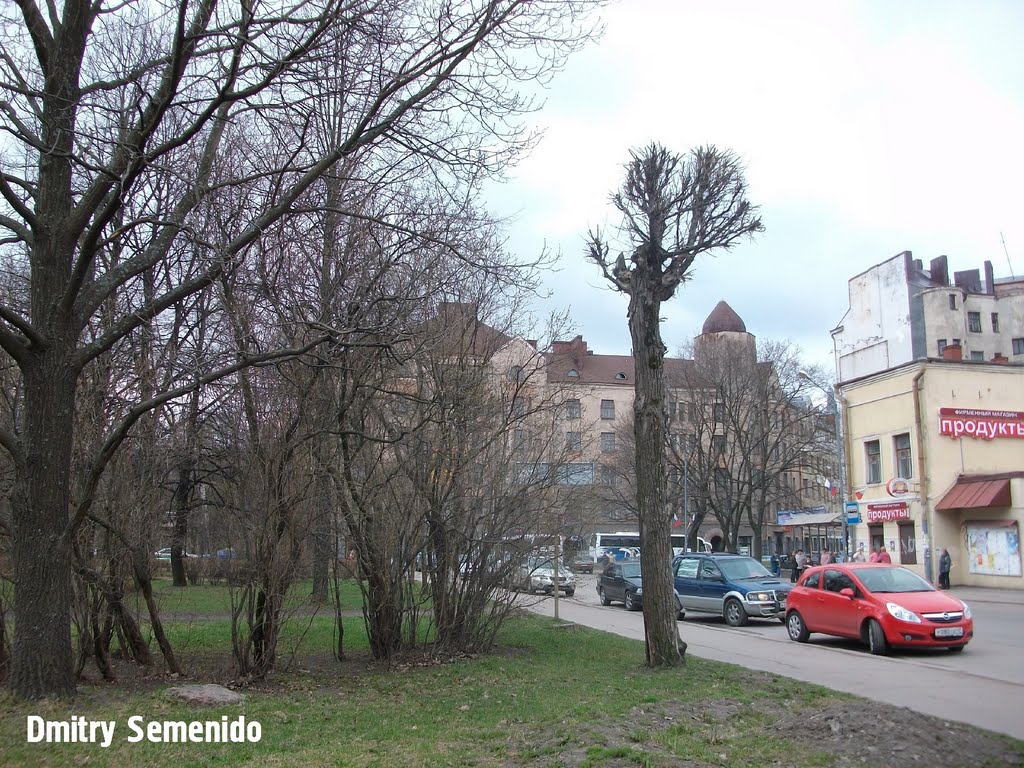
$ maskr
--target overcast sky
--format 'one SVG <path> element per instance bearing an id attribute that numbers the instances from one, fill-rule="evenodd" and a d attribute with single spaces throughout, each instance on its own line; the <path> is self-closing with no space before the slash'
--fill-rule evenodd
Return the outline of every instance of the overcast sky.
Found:
<path id="1" fill-rule="evenodd" d="M 596 353 L 627 354 L 631 347 L 625 321 L 626 298 L 607 289 L 596 268 L 582 258 L 587 230 L 618 223 L 607 197 L 619 186 L 629 150 L 656 141 L 679 153 L 705 143 L 734 150 L 746 165 L 751 201 L 760 206 L 766 232 L 732 251 L 698 259 L 693 278 L 664 309 L 663 335 L 671 353 L 697 332 L 718 300 L 727 300 L 758 338 L 791 339 L 802 347 L 809 362 L 833 367 L 830 331 L 847 310 L 847 279 L 906 249 L 924 261 L 947 254 L 951 271 L 978 268 L 992 260 L 997 278 L 1024 274 L 1024 8 L 1022 0 L 830 2 L 622 0 L 603 11 L 604 38 L 575 56 L 546 92 L 546 104 L 531 122 L 547 131 L 541 145 L 488 200 L 499 213 L 516 216 L 508 231 L 510 250 L 527 257 L 546 245 L 561 253 L 560 272 L 550 283 L 551 299 L 543 308 L 570 308 L 576 328 Z"/>

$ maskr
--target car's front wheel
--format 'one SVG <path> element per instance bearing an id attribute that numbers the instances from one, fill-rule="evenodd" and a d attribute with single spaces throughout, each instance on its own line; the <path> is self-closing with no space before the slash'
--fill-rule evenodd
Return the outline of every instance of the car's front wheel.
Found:
<path id="1" fill-rule="evenodd" d="M 601 604 L 604 606 L 608 606 L 611 604 L 611 600 L 608 598 L 606 593 L 603 587 L 600 587 L 598 591 Z"/>
<path id="2" fill-rule="evenodd" d="M 886 655 L 888 648 L 883 629 L 880 623 L 874 619 L 870 619 L 868 625 L 867 631 L 868 637 L 868 642 L 870 653 L 874 655 Z"/>
<path id="3" fill-rule="evenodd" d="M 566 597 L 572 597 L 574 594 L 575 590 L 573 589 L 569 589 L 565 590 Z"/>
<path id="4" fill-rule="evenodd" d="M 810 634 L 800 614 L 796 611 L 791 611 L 785 620 L 788 634 L 791 640 L 802 643 L 807 641 Z"/>
<path id="5" fill-rule="evenodd" d="M 628 611 L 634 611 L 638 609 L 635 599 L 634 594 L 630 592 L 625 593 L 624 601 L 625 609 Z"/>
<path id="6" fill-rule="evenodd" d="M 744 626 L 747 622 L 748 617 L 745 610 L 739 600 L 731 598 L 725 602 L 723 614 L 726 622 L 729 626 L 736 627 Z"/>

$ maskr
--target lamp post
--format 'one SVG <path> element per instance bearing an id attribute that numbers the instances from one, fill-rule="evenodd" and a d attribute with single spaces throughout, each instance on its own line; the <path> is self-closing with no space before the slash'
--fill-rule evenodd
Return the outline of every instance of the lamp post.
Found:
<path id="1" fill-rule="evenodd" d="M 849 550 L 848 524 L 845 506 L 846 502 L 845 473 L 844 448 L 840 423 L 839 398 L 837 385 L 831 389 L 821 385 L 806 372 L 801 370 L 799 376 L 827 395 L 831 395 L 835 445 L 835 451 L 837 463 L 839 488 L 839 498 L 842 528 L 842 555 L 843 561 L 847 561 Z"/>

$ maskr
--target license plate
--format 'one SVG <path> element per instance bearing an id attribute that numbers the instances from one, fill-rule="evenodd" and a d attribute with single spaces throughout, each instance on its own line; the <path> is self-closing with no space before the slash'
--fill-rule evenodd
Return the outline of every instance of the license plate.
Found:
<path id="1" fill-rule="evenodd" d="M 942 627 L 936 629 L 934 633 L 936 637 L 963 637 L 963 627 Z"/>

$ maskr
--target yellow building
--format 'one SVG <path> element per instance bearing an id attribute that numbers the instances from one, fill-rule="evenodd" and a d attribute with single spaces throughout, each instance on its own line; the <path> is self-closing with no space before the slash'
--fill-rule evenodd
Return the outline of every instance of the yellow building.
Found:
<path id="1" fill-rule="evenodd" d="M 951 584 L 1024 589 L 1019 536 L 1024 517 L 1024 365 L 958 360 L 954 348 L 942 359 L 920 360 L 841 383 L 849 493 L 858 503 L 861 522 L 849 527 L 854 546 L 886 547 L 894 563 L 902 563 L 937 584 L 941 549 L 947 549 L 952 559 Z"/>

